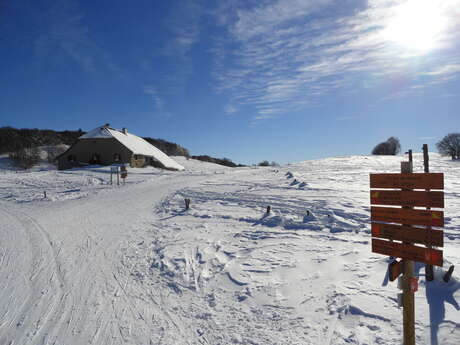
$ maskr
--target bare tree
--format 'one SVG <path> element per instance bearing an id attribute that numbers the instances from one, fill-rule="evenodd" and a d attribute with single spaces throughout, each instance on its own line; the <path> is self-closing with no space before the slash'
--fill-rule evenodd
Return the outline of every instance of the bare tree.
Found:
<path id="1" fill-rule="evenodd" d="M 40 154 L 38 148 L 34 147 L 30 148 L 22 148 L 16 151 L 10 153 L 9 156 L 14 162 L 16 166 L 26 169 L 28 169 L 32 167 L 40 161 Z"/>
<path id="2" fill-rule="evenodd" d="M 460 159 L 460 133 L 450 133 L 437 143 L 436 142 L 436 146 L 440 154 L 446 156 L 451 156 L 452 159 Z"/>
<path id="3" fill-rule="evenodd" d="M 380 143 L 373 148 L 372 153 L 374 155 L 396 155 L 400 152 L 401 148 L 400 143 L 398 138 L 394 137 L 390 137 L 384 142 Z"/>

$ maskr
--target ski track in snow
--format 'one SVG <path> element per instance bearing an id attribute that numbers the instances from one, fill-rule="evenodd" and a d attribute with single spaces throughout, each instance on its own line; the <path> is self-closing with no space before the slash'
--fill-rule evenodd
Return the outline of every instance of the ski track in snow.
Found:
<path id="1" fill-rule="evenodd" d="M 153 169 L 131 169 L 126 186 L 109 185 L 108 168 L 93 168 L 60 172 L 54 171 L 15 172 L 11 170 L 0 171 L 0 344 L 162 344 L 166 345 L 219 344 L 400 344 L 402 336 L 402 316 L 396 301 L 397 287 L 385 277 L 388 259 L 370 251 L 368 173 L 373 172 L 397 172 L 401 157 L 371 157 L 355 156 L 308 161 L 281 167 L 227 169 L 211 164 L 178 158 L 178 162 L 189 169 L 184 172 L 166 172 Z M 432 171 L 446 173 L 445 267 L 435 271 L 436 282 L 425 282 L 423 268 L 416 266 L 421 284 L 416 296 L 417 344 L 460 344 L 460 283 L 456 277 L 460 258 L 459 201 L 460 165 L 433 154 L 430 161 Z M 457 266 L 450 283 L 442 283 L 442 275 L 451 263 Z M 191 198 L 191 208 L 185 211 L 184 198 Z M 273 212 L 265 214 L 269 204 Z"/>

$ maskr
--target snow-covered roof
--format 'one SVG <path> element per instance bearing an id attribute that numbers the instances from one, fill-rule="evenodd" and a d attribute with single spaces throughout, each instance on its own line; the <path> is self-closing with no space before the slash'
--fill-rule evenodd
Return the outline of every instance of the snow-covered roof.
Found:
<path id="1" fill-rule="evenodd" d="M 111 138 L 112 136 L 110 132 L 109 131 L 109 127 L 103 126 L 96 128 L 79 137 L 79 139 L 83 139 L 100 138 Z"/>
<path id="2" fill-rule="evenodd" d="M 160 150 L 143 139 L 135 135 L 105 126 L 101 126 L 81 136 L 79 139 L 104 138 L 114 138 L 124 145 L 126 147 L 134 154 L 142 155 L 155 158 L 167 168 L 179 170 L 184 170 L 184 167 L 176 162 Z"/>

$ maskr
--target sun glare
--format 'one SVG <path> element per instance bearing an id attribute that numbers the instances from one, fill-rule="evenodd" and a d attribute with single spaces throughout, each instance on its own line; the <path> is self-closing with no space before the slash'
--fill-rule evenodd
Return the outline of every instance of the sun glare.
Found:
<path id="1" fill-rule="evenodd" d="M 394 9 L 394 13 L 383 32 L 386 39 L 406 48 L 427 52 L 434 48 L 440 36 L 446 25 L 446 20 L 443 15 L 438 1 L 432 0 L 409 0 L 398 6 Z"/>

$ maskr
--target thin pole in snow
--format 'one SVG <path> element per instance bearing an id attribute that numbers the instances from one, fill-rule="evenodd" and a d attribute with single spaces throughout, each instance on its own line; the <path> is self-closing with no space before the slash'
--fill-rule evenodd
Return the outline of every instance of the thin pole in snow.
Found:
<path id="1" fill-rule="evenodd" d="M 425 173 L 429 173 L 429 163 L 428 146 L 427 144 L 423 144 L 423 149 L 424 171 Z M 427 281 L 433 281 L 434 277 L 433 266 L 429 264 L 425 264 L 425 276 Z M 431 240 L 426 247 L 430 249 L 432 248 L 431 244 Z M 427 230 L 429 231 L 431 230 L 431 226 L 428 226 Z M 431 210 L 431 208 L 427 206 L 426 210 Z M 428 192 L 431 190 L 427 189 L 425 190 Z"/>

